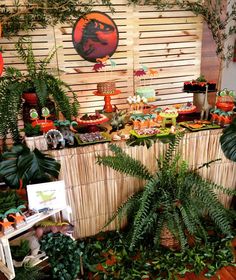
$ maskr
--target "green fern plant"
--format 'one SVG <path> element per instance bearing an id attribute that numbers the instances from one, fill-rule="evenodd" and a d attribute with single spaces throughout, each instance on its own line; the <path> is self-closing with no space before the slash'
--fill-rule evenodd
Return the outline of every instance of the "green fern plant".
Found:
<path id="1" fill-rule="evenodd" d="M 51 50 L 48 55 L 41 61 L 37 62 L 32 46 L 32 40 L 28 37 L 23 37 L 18 40 L 15 46 L 20 59 L 26 66 L 27 72 L 24 76 L 23 85 L 23 89 L 25 92 L 29 90 L 31 91 L 35 91 L 38 97 L 41 106 L 46 106 L 46 100 L 51 96 L 56 104 L 58 110 L 62 112 L 62 113 L 66 119 L 70 120 L 72 116 L 77 116 L 78 112 L 78 108 L 79 104 L 75 94 L 68 84 L 64 82 L 59 78 L 50 73 L 48 68 L 50 63 L 56 54 L 57 48 Z M 69 98 L 66 93 L 66 91 L 70 91 L 72 94 L 72 98 Z"/>
<path id="2" fill-rule="evenodd" d="M 133 194 L 124 202 L 121 205 L 109 220 L 105 227 L 118 217 L 120 221 L 127 216 L 129 229 L 127 237 L 131 250 L 144 239 L 151 238 L 154 244 L 158 246 L 164 229 L 167 228 L 176 239 L 184 250 L 188 244 L 188 238 L 189 234 L 198 239 L 206 240 L 207 232 L 204 226 L 203 218 L 207 216 L 211 219 L 223 234 L 229 234 L 231 230 L 232 217 L 228 209 L 223 206 L 219 200 L 215 192 L 216 190 L 228 195 L 233 195 L 235 192 L 218 185 L 203 178 L 194 170 L 189 168 L 187 162 L 181 159 L 181 155 L 176 151 L 184 133 L 180 133 L 171 141 L 167 150 L 164 156 L 157 160 L 157 169 L 153 174 L 139 161 L 131 157 L 120 148 L 112 144 L 108 147 L 115 155 L 103 156 L 97 156 L 97 163 L 110 167 L 119 172 L 139 178 L 143 179 L 145 182 L 144 188 L 140 191 Z M 200 168 L 208 167 L 214 160 L 201 166 Z"/>

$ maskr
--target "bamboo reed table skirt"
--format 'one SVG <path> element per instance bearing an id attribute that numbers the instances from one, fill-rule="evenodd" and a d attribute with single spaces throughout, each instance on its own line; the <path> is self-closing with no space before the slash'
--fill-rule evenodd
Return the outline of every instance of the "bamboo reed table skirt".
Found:
<path id="1" fill-rule="evenodd" d="M 99 144 L 82 147 L 51 151 L 52 156 L 61 162 L 61 167 L 60 179 L 65 180 L 68 202 L 72 209 L 72 222 L 75 226 L 75 238 L 77 238 L 94 235 L 100 231 L 107 220 L 117 208 L 128 196 L 142 187 L 142 181 L 134 178 L 123 175 L 109 168 L 96 164 L 96 155 L 108 155 L 108 143 L 104 144 Z M 185 160 L 189 163 L 190 167 L 195 167 L 199 166 L 203 163 L 214 159 L 221 158 L 221 160 L 212 164 L 210 168 L 204 168 L 200 171 L 202 176 L 226 187 L 234 189 L 236 185 L 236 164 L 225 158 L 220 146 L 219 140 L 222 130 L 218 129 L 186 134 L 179 148 Z M 142 146 L 128 147 L 124 142 L 118 142 L 117 145 L 121 146 L 128 154 L 140 160 L 152 170 L 155 170 L 156 164 L 156 158 L 163 154 L 167 146 L 159 141 L 148 149 Z M 224 195 L 220 195 L 220 199 L 225 206 L 229 206 L 231 200 Z M 115 229 L 115 223 L 108 227 L 107 230 Z"/>

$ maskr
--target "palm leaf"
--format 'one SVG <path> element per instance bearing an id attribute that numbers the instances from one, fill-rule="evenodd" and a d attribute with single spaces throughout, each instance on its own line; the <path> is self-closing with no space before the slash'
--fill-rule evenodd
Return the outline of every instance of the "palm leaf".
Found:
<path id="1" fill-rule="evenodd" d="M 223 130 L 223 133 L 220 138 L 220 142 L 222 150 L 225 156 L 229 159 L 236 162 L 236 119 L 234 119 L 232 123 L 228 127 Z"/>

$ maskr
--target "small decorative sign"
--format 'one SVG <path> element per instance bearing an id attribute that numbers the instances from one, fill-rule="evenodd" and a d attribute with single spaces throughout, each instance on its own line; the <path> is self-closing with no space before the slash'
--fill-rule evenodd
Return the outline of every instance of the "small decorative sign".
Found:
<path id="1" fill-rule="evenodd" d="M 119 37 L 118 30 L 116 25 L 114 21 L 106 14 L 102 12 L 93 11 L 78 19 L 75 24 L 73 29 L 72 36 L 72 40 L 75 48 L 79 55 L 88 61 L 94 62 L 98 62 L 98 58 L 111 57 L 114 53 L 118 45 Z"/>
<path id="2" fill-rule="evenodd" d="M 49 208 L 50 209 L 56 209 L 66 207 L 65 186 L 65 185 L 64 181 L 53 181 L 55 182 L 50 182 L 37 184 L 27 185 L 27 193 L 28 195 L 29 209 L 39 210 L 38 211 Z"/>

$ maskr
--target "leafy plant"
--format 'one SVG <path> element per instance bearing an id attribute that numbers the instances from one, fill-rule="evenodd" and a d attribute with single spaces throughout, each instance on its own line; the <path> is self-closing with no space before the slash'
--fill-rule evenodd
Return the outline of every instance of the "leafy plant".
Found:
<path id="1" fill-rule="evenodd" d="M 23 280 L 21 279 L 28 280 L 44 280 L 46 275 L 42 272 L 41 268 L 37 266 L 33 266 L 29 263 L 31 262 L 25 262 L 22 267 L 19 267 L 15 268 L 15 273 L 16 275 L 14 279 L 17 280 Z"/>
<path id="2" fill-rule="evenodd" d="M 0 177 L 6 184 L 12 188 L 19 188 L 20 184 L 20 180 L 22 180 L 24 186 L 30 183 L 37 183 L 50 181 L 54 178 L 58 178 L 60 170 L 60 163 L 54 159 L 42 153 L 36 149 L 31 152 L 29 148 L 24 145 L 17 145 L 12 147 L 11 151 L 7 151 L 2 154 L 2 160 L 0 163 Z"/>
<path id="3" fill-rule="evenodd" d="M 3 214 L 10 209 L 14 208 L 18 208 L 19 206 L 24 204 L 24 201 L 20 199 L 20 198 L 17 194 L 15 190 L 8 190 L 10 191 L 5 191 L 0 193 L 0 214 Z"/>
<path id="4" fill-rule="evenodd" d="M 31 250 L 30 251 L 29 241 L 25 239 L 22 239 L 19 245 L 11 245 L 11 250 L 12 258 L 17 261 L 21 261 L 29 254 Z"/>
<path id="5" fill-rule="evenodd" d="M 62 280 L 72 280 L 76 279 L 80 271 L 80 260 L 81 254 L 80 250 L 77 246 L 77 243 L 71 237 L 58 233 L 56 234 L 50 233 L 43 236 L 44 237 L 40 240 L 41 248 L 46 254 L 49 258 L 49 262 L 51 267 L 53 279 Z"/>
<path id="6" fill-rule="evenodd" d="M 30 38 L 21 37 L 18 41 L 15 46 L 20 59 L 26 65 L 27 69 L 27 74 L 22 76 L 25 78 L 22 82 L 24 87 L 24 91 L 35 91 L 38 97 L 41 106 L 45 106 L 45 103 L 48 97 L 52 96 L 56 104 L 58 109 L 62 112 L 66 119 L 71 119 L 72 116 L 76 116 L 78 113 L 78 102 L 75 94 L 69 86 L 64 82 L 50 73 L 47 68 L 52 60 L 56 53 L 57 49 L 53 49 L 42 61 L 37 62 L 32 47 L 32 42 Z M 71 91 L 73 95 L 73 98 L 70 103 L 69 97 L 66 94 L 65 90 Z"/>
<path id="7" fill-rule="evenodd" d="M 232 123 L 233 124 L 231 124 L 223 130 L 223 132 L 220 138 L 220 142 L 222 150 L 225 156 L 229 159 L 235 162 L 236 162 L 236 123 L 236 119 L 234 119 Z"/>
<path id="8" fill-rule="evenodd" d="M 29 0 L 22 3 L 20 1 L 14 0 L 11 6 L 5 5 L 0 5 L 0 21 L 2 25 L 4 37 L 10 37 L 18 34 L 20 30 L 24 31 L 33 30 L 38 26 L 45 27 L 49 25 L 53 26 L 60 23 L 69 23 L 76 18 L 82 16 L 91 10 L 92 6 L 96 4 L 96 1 L 90 0 L 85 1 L 75 0 L 66 1 L 64 0 L 51 0 L 49 5 L 48 0 Z M 106 5 L 111 6 L 110 1 L 106 0 L 102 0 L 101 2 Z"/>
<path id="9" fill-rule="evenodd" d="M 31 39 L 22 37 L 16 44 L 16 49 L 20 58 L 25 63 L 27 70 L 26 74 L 13 67 L 6 67 L 4 76 L 0 77 L 0 117 L 1 121 L 0 128 L 0 136 L 5 139 L 8 132 L 13 136 L 14 143 L 20 143 L 20 137 L 18 127 L 18 116 L 21 111 L 22 105 L 23 103 L 21 98 L 23 93 L 29 90 L 35 91 L 38 97 L 40 105 L 44 106 L 47 100 L 51 97 L 55 103 L 58 110 L 61 111 L 65 118 L 70 120 L 73 116 L 77 116 L 79 104 L 75 94 L 67 84 L 57 77 L 50 73 L 48 68 L 51 61 L 56 53 L 56 49 L 52 50 L 45 58 L 38 62 L 33 52 Z M 67 96 L 67 91 L 72 92 L 72 98 Z"/>
<path id="10" fill-rule="evenodd" d="M 127 215 L 128 219 L 129 232 L 127 236 L 131 250 L 146 238 L 152 240 L 154 245 L 159 245 L 165 237 L 164 234 L 167 230 L 178 240 L 183 251 L 188 244 L 188 238 L 189 234 L 198 239 L 206 240 L 207 233 L 202 220 L 207 214 L 211 220 L 215 223 L 221 233 L 228 234 L 231 232 L 231 228 L 232 218 L 219 200 L 215 192 L 216 190 L 228 195 L 233 195 L 235 192 L 207 180 L 201 177 L 196 170 L 189 169 L 187 162 L 181 159 L 180 154 L 175 152 L 183 135 L 183 133 L 176 134 L 175 141 L 170 142 L 169 147 L 164 156 L 157 160 L 157 169 L 153 174 L 139 161 L 131 157 L 120 148 L 114 145 L 109 146 L 110 150 L 114 153 L 114 156 L 97 156 L 97 163 L 110 167 L 122 173 L 139 178 L 145 181 L 143 190 L 135 193 L 128 198 L 117 210 L 105 226 L 112 222 L 117 216 L 120 220 Z M 210 165 L 211 162 L 203 164 L 199 169 Z"/>
<path id="11" fill-rule="evenodd" d="M 18 115 L 22 104 L 21 99 L 21 95 L 23 91 L 23 84 L 20 83 L 22 76 L 21 72 L 18 70 L 10 67 L 6 67 L 5 76 L 0 77 L 0 120 L 1 118 L 0 127 L 0 136 L 5 140 L 7 133 L 11 133 L 12 136 L 15 143 L 20 143 L 20 139 L 18 127 Z"/>
<path id="12" fill-rule="evenodd" d="M 177 276 L 183 276 L 188 272 L 193 272 L 197 275 L 200 274 L 208 278 L 214 275 L 221 267 L 230 265 L 235 266 L 231 242 L 232 237 L 223 237 L 215 232 L 207 237 L 207 243 L 205 244 L 198 242 L 192 247 L 187 250 L 180 252 L 175 251 L 164 248 L 154 248 L 147 239 L 133 251 L 129 251 L 129 244 L 124 242 L 124 232 L 104 232 L 95 236 L 87 238 L 78 242 L 79 247 L 83 252 L 83 261 L 85 274 L 83 279 L 124 279 L 128 280 L 135 279 L 170 280 L 177 279 Z"/>
<path id="13" fill-rule="evenodd" d="M 31 123 L 26 123 L 24 126 L 23 132 L 24 131 L 26 136 L 29 137 L 38 136 L 42 134 L 41 131 L 41 129 L 39 125 L 34 126 L 33 127 Z"/>

